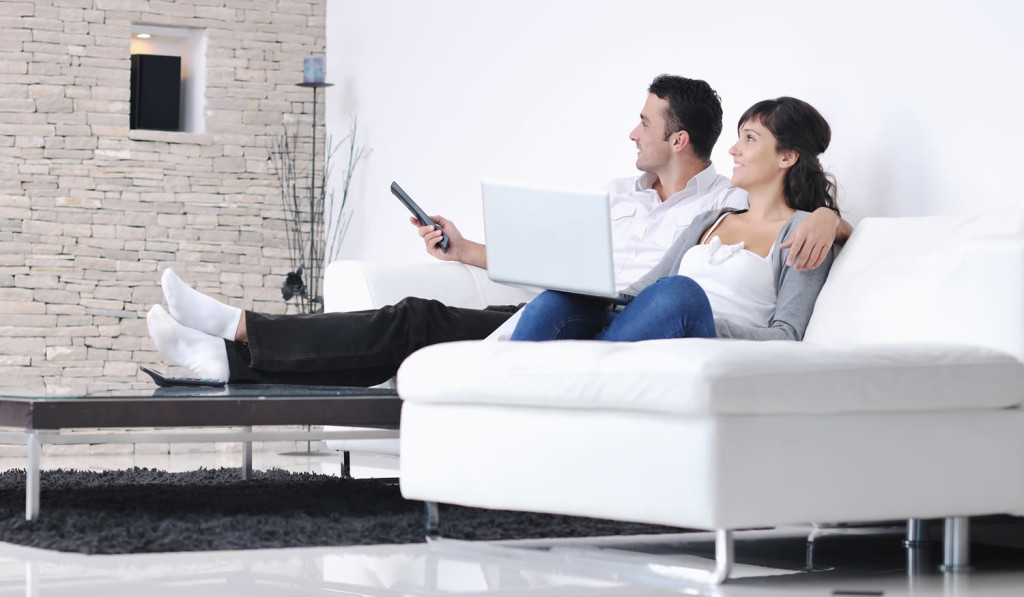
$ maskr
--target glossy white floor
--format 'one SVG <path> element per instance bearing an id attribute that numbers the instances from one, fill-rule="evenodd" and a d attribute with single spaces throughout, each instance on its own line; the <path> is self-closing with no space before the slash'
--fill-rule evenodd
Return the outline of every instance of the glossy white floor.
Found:
<path id="1" fill-rule="evenodd" d="M 634 596 L 639 597 L 678 594 L 771 597 L 813 595 L 877 595 L 1018 596 L 1024 593 L 1024 559 L 1015 560 L 1024 544 L 1019 528 L 994 527 L 985 533 L 987 544 L 973 547 L 976 569 L 967 575 L 943 576 L 929 563 L 920 575 L 909 575 L 897 528 L 881 534 L 860 529 L 831 529 L 815 542 L 811 572 L 805 572 L 808 528 L 738 532 L 736 578 L 723 586 L 707 587 L 661 580 L 647 570 L 679 564 L 707 564 L 711 536 L 686 534 L 662 538 L 540 542 L 543 550 L 529 549 L 512 555 L 484 546 L 442 542 L 437 545 L 384 546 L 105 556 L 67 554 L 0 543 L 0 595 L 54 596 L 61 595 L 118 597 L 122 595 L 173 596 L 223 595 L 276 596 L 335 595 L 411 596 L 426 595 Z M 141 466 L 175 471 L 239 465 L 238 453 L 160 455 L 44 456 L 43 468 L 107 469 Z M 339 474 L 340 457 L 255 453 L 254 467 Z M 355 476 L 397 476 L 397 460 L 356 455 L 352 464 Z M 25 467 L 22 458 L 0 458 L 0 469 Z M 610 551 L 621 565 L 598 563 Z M 517 547 L 536 547 L 538 542 L 522 542 Z"/>

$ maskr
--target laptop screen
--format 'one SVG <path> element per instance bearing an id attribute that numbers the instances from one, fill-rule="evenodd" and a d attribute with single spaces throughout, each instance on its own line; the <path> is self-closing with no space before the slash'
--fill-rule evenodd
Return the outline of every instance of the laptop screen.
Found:
<path id="1" fill-rule="evenodd" d="M 608 196 L 604 191 L 592 192 L 557 189 L 489 181 L 483 181 L 482 188 L 488 271 L 490 279 L 499 282 L 606 297 L 618 296 L 615 287 Z"/>

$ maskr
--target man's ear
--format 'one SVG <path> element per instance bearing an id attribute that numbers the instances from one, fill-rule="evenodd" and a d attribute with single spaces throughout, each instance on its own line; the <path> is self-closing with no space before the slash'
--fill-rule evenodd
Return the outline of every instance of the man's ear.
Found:
<path id="1" fill-rule="evenodd" d="M 672 134 L 672 150 L 675 152 L 680 152 L 687 147 L 690 146 L 689 133 L 685 129 Z"/>
<path id="2" fill-rule="evenodd" d="M 799 158 L 799 153 L 794 150 L 787 150 L 789 151 L 780 152 L 779 156 L 779 167 L 782 169 L 787 169 L 795 165 Z"/>

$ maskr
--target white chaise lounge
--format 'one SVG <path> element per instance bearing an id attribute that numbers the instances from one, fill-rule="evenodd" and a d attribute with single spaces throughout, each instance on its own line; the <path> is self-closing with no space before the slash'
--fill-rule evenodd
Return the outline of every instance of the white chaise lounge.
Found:
<path id="1" fill-rule="evenodd" d="M 330 263 L 325 273 L 325 312 L 348 312 L 379 308 L 396 303 L 409 296 L 434 299 L 451 306 L 471 308 L 483 308 L 489 305 L 517 305 L 528 301 L 535 295 L 532 291 L 490 282 L 485 270 L 457 263 L 439 261 L 417 264 L 343 260 Z M 350 440 L 327 440 L 326 447 L 344 452 L 343 474 L 347 473 L 350 461 L 349 452 L 399 456 L 400 444 L 397 439 L 354 439 Z M 330 430 L 346 430 L 342 426 Z"/>
<path id="2" fill-rule="evenodd" d="M 792 524 L 947 518 L 947 563 L 953 570 L 966 564 L 966 516 L 1024 513 L 1024 234 L 1013 218 L 929 218 L 864 219 L 837 259 L 802 343 L 685 339 L 624 344 L 577 341 L 544 343 L 466 342 L 427 347 L 408 358 L 397 375 L 398 391 L 404 402 L 401 429 L 401 488 L 407 498 L 472 506 L 580 515 L 718 531 L 718 565 L 706 578 L 717 583 L 727 578 L 731 561 L 731 529 Z"/>

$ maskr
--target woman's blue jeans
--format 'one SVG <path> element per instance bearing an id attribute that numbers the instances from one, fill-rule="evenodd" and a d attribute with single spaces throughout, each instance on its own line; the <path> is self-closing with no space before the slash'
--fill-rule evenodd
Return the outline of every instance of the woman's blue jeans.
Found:
<path id="1" fill-rule="evenodd" d="M 609 310 L 607 300 L 556 291 L 544 291 L 526 306 L 512 335 L 511 340 L 536 341 L 563 339 L 593 339 L 609 341 L 628 341 L 688 337 L 716 338 L 713 314 L 705 292 L 696 282 L 686 276 L 671 276 L 662 278 L 639 293 L 636 298 L 619 312 Z"/>

